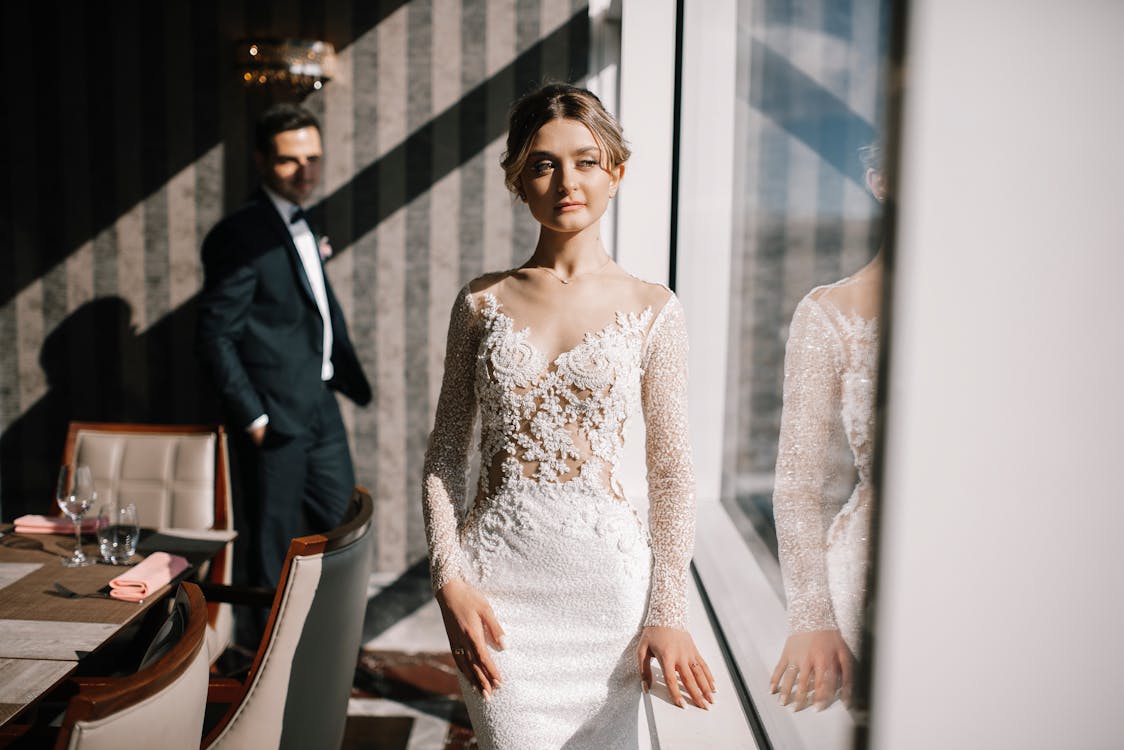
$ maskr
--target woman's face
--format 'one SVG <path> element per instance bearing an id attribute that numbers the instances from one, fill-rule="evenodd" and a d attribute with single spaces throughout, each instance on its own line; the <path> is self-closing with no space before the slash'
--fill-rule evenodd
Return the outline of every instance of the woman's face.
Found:
<path id="1" fill-rule="evenodd" d="M 597 224 L 607 207 L 609 199 L 615 194 L 624 170 L 623 164 L 610 169 L 602 165 L 602 154 L 590 130 L 579 121 L 570 119 L 555 119 L 542 126 L 534 136 L 527 161 L 520 178 L 523 197 L 535 219 L 546 228 L 563 233 L 575 233 Z"/>

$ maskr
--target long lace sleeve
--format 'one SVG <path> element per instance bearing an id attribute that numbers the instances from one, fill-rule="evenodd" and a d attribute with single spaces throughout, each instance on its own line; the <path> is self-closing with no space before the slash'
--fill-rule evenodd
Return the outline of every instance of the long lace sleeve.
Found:
<path id="1" fill-rule="evenodd" d="M 476 410 L 474 391 L 475 354 L 479 333 L 467 285 L 461 290 L 452 309 L 447 340 L 443 379 L 435 419 L 424 462 L 423 511 L 429 552 L 432 584 L 435 592 L 451 580 L 462 578 L 458 537 L 458 525 L 463 517 L 467 480 L 468 458 Z"/>
<path id="2" fill-rule="evenodd" d="M 646 433 L 646 455 L 649 496 L 649 527 L 654 562 L 649 607 L 644 626 L 686 627 L 686 597 L 689 567 L 694 545 L 695 521 L 694 497 L 695 487 L 687 415 L 687 336 L 682 306 L 673 294 L 656 318 L 649 333 L 644 357 L 641 394 Z"/>
<path id="3" fill-rule="evenodd" d="M 826 557 L 828 528 L 840 505 L 836 500 L 836 486 L 840 480 L 841 452 L 847 449 L 841 421 L 841 372 L 844 354 L 839 336 L 818 301 L 808 296 L 797 307 L 791 323 L 784 368 L 783 404 L 773 500 L 782 575 L 786 593 L 790 632 L 836 629 L 837 625 L 829 589 Z"/>

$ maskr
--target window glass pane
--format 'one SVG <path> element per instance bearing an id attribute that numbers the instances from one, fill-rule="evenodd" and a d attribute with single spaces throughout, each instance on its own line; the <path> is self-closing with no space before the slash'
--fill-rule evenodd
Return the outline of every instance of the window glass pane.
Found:
<path id="1" fill-rule="evenodd" d="M 860 650 L 872 491 L 871 468 L 881 291 L 881 136 L 884 107 L 883 75 L 888 46 L 889 2 L 885 0 L 738 0 L 730 298 L 721 501 L 776 597 L 788 607 L 783 633 L 804 633 L 805 639 L 756 645 L 756 673 L 746 686 L 755 704 L 773 703 L 763 723 L 785 730 L 773 738 L 775 746 L 825 746 L 805 730 L 815 712 L 778 717 L 768 683 L 775 667 L 792 679 L 800 677 L 800 656 L 824 648 L 823 632 L 857 654 Z M 844 747 L 850 734 L 837 726 L 823 736 Z"/>
<path id="2" fill-rule="evenodd" d="M 729 391 L 727 395 L 727 458 L 723 467 L 723 502 L 742 528 L 752 527 L 775 556 L 777 551 L 772 509 L 773 479 L 781 417 L 785 346 L 795 306 L 812 288 L 841 280 L 868 264 L 879 245 L 880 208 L 866 187 L 861 149 L 877 141 L 882 108 L 881 65 L 885 55 L 887 12 L 885 0 L 743 0 L 739 3 L 734 212 Z"/>

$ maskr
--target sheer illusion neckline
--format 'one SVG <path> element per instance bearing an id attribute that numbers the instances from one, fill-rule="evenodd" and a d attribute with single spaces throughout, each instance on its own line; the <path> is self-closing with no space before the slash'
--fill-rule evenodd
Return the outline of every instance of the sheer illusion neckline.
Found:
<path id="1" fill-rule="evenodd" d="M 481 297 L 491 301 L 486 309 L 489 314 L 503 318 L 510 326 L 510 332 L 520 338 L 520 342 L 530 348 L 550 366 L 557 366 L 568 356 L 597 340 L 602 339 L 611 331 L 625 331 L 621 318 L 632 318 L 636 320 L 649 319 L 652 313 L 652 306 L 648 305 L 638 312 L 618 310 L 614 311 L 610 320 L 599 328 L 584 332 L 577 343 L 560 351 L 552 357 L 548 357 L 544 348 L 530 340 L 534 333 L 532 327 L 528 325 L 520 327 L 516 320 L 505 312 L 503 303 L 492 292 L 482 292 Z M 666 302 L 661 311 L 667 307 Z"/>
<path id="2" fill-rule="evenodd" d="M 809 298 L 826 318 L 832 323 L 833 330 L 843 338 L 850 338 L 877 343 L 879 331 L 879 316 L 866 317 L 856 310 L 843 310 L 833 302 L 820 298 Z"/>

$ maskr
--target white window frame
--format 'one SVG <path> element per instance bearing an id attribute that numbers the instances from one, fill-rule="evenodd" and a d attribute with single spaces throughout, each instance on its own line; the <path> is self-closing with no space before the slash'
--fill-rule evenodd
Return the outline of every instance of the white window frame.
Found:
<path id="1" fill-rule="evenodd" d="M 668 285 L 671 273 L 672 161 L 674 132 L 676 0 L 623 0 L 619 5 L 613 1 L 610 13 L 620 18 L 618 91 L 613 92 L 602 74 L 609 56 L 594 50 L 593 55 L 603 63 L 593 66 L 595 91 L 608 103 L 613 100 L 633 152 L 626 169 L 625 183 L 615 207 L 613 244 L 617 261 L 637 277 Z M 755 750 L 757 746 L 738 699 L 737 675 L 727 670 L 718 633 L 710 628 L 703 593 L 692 586 L 687 610 L 695 642 L 714 673 L 720 696 L 714 708 L 706 713 L 690 707 L 685 712 L 671 705 L 659 677 L 651 695 L 645 696 L 640 726 L 641 749 L 712 748 L 716 750 Z M 626 487 L 639 506 L 647 505 L 642 431 L 629 424 L 630 438 L 621 473 Z M 595 40 L 602 37 L 596 15 L 593 23 Z"/>

